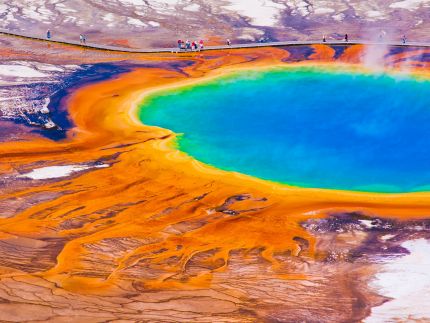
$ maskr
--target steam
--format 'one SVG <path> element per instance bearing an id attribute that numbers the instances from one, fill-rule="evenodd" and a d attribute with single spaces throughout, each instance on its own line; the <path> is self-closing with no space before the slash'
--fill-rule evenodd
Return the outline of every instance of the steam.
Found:
<path id="1" fill-rule="evenodd" d="M 423 50 L 417 50 L 410 52 L 410 56 L 406 51 L 404 57 L 399 56 L 399 60 L 395 60 L 391 61 L 387 60 L 387 56 L 390 52 L 391 47 L 389 43 L 401 43 L 403 35 L 394 35 L 383 30 L 378 33 L 374 33 L 366 38 L 371 40 L 370 44 L 367 45 L 362 58 L 362 64 L 367 68 L 378 74 L 386 73 L 388 69 L 396 68 L 399 72 L 400 70 L 399 77 L 404 78 L 409 76 L 414 68 L 414 63 L 420 60 L 423 54 Z"/>
<path id="2" fill-rule="evenodd" d="M 385 57 L 389 52 L 389 48 L 388 44 L 392 38 L 388 33 L 383 30 L 382 29 L 378 35 L 373 34 L 367 39 L 371 39 L 371 44 L 367 45 L 362 59 L 362 62 L 364 66 L 373 71 L 378 73 L 382 73 L 387 69 L 387 63 Z"/>

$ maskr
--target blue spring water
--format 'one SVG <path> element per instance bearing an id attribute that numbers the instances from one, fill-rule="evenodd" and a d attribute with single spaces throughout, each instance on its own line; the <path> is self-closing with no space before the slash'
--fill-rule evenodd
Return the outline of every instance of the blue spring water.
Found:
<path id="1" fill-rule="evenodd" d="M 221 169 L 235 171 L 264 179 L 296 186 L 318 188 L 380 192 L 406 192 L 430 190 L 430 82 L 411 78 L 400 78 L 388 74 L 375 75 L 344 71 L 337 72 L 317 67 L 311 68 L 291 68 L 239 72 L 200 84 L 156 93 L 146 98 L 140 110 L 140 117 L 143 123 L 169 129 L 180 134 L 177 143 L 179 149 L 201 161 Z"/>

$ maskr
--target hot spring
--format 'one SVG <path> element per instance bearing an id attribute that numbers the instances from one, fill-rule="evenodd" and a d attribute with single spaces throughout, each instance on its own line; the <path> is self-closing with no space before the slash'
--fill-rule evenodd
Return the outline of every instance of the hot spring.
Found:
<path id="1" fill-rule="evenodd" d="M 156 92 L 146 97 L 139 111 L 141 121 L 145 124 L 169 129 L 178 134 L 177 148 L 204 163 L 228 171 L 234 171 L 272 181 L 300 187 L 380 192 L 406 192 L 430 190 L 430 81 L 387 74 L 375 74 L 343 70 L 338 71 L 322 67 L 290 67 L 255 71 L 240 71 L 190 86 Z"/>

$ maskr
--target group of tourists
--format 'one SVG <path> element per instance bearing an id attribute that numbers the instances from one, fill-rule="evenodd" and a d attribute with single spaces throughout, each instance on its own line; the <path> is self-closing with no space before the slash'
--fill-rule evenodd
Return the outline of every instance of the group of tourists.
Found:
<path id="1" fill-rule="evenodd" d="M 185 41 L 179 39 L 177 42 L 178 49 L 181 50 L 192 51 L 203 50 L 204 48 L 204 41 L 202 40 L 198 41 L 200 42 L 187 40 Z"/>
<path id="2" fill-rule="evenodd" d="M 204 49 L 204 42 L 203 40 L 197 41 L 192 41 L 188 40 L 184 41 L 180 39 L 177 42 L 177 47 L 179 51 L 200 51 Z M 226 40 L 226 45 L 229 46 L 231 46 L 231 40 L 229 39 Z"/>

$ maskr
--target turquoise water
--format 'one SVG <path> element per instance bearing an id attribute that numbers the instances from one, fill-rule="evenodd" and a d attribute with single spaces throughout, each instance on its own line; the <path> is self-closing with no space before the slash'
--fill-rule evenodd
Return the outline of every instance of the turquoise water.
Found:
<path id="1" fill-rule="evenodd" d="M 404 192 L 430 190 L 430 82 L 398 78 L 388 75 L 369 75 L 346 72 L 332 72 L 317 68 L 292 68 L 241 72 L 190 87 L 185 87 L 154 94 L 146 99 L 140 111 L 140 117 L 143 123 L 170 129 L 178 134 L 178 148 L 201 161 L 221 169 L 234 171 L 273 181 L 304 187 L 383 192 Z"/>

